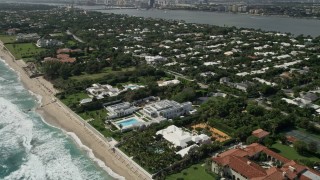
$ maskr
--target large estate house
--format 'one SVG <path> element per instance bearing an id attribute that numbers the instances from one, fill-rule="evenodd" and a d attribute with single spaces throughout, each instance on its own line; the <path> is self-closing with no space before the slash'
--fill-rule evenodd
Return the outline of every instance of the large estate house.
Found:
<path id="1" fill-rule="evenodd" d="M 19 33 L 18 35 L 17 33 L 16 40 L 17 41 L 33 41 L 38 39 L 41 37 L 36 33 L 28 33 L 30 34 Z"/>
<path id="2" fill-rule="evenodd" d="M 37 47 L 46 47 L 59 46 L 64 44 L 60 41 L 53 39 L 39 39 L 36 44 Z"/>
<path id="3" fill-rule="evenodd" d="M 158 55 L 156 56 L 145 56 L 145 61 L 146 59 L 147 64 L 154 64 L 166 61 L 168 59 L 166 58 Z"/>
<path id="4" fill-rule="evenodd" d="M 152 118 L 155 118 L 161 116 L 168 119 L 178 117 L 182 115 L 187 114 L 192 110 L 192 106 L 191 102 L 186 102 L 181 104 L 175 101 L 169 100 L 163 100 L 156 102 L 146 105 L 143 109 L 143 113 L 148 116 Z"/>
<path id="5" fill-rule="evenodd" d="M 140 108 L 133 106 L 128 102 L 124 102 L 122 103 L 111 105 L 106 107 L 106 109 L 108 112 L 108 117 L 106 118 L 110 119 L 114 118 L 121 117 L 132 114 L 133 113 Z"/>
<path id="6" fill-rule="evenodd" d="M 110 85 L 106 84 L 107 85 L 103 85 L 96 83 L 98 84 L 92 84 L 92 87 L 87 88 L 86 91 L 91 94 L 90 95 L 94 96 L 98 99 L 101 99 L 105 97 L 103 96 L 117 96 L 120 92 L 121 91 L 117 88 L 115 88 Z"/>
<path id="7" fill-rule="evenodd" d="M 312 169 L 305 166 L 301 165 L 278 154 L 264 146 L 257 143 L 254 143 L 246 147 L 231 149 L 222 153 L 218 154 L 217 156 L 212 158 L 212 171 L 217 174 L 228 179 L 237 180 L 245 180 L 249 179 L 254 180 L 297 180 L 295 179 L 311 180 L 320 179 L 320 173 Z M 261 160 L 261 156 L 265 156 L 265 160 Z"/>
<path id="8" fill-rule="evenodd" d="M 210 141 L 210 137 L 204 134 L 196 135 L 198 134 L 192 134 L 180 128 L 175 126 L 176 125 L 171 125 L 164 129 L 157 131 L 156 135 L 160 134 L 164 137 L 163 138 L 170 142 L 176 147 L 180 146 L 180 147 L 184 148 L 188 146 L 187 142 L 203 143 Z"/>

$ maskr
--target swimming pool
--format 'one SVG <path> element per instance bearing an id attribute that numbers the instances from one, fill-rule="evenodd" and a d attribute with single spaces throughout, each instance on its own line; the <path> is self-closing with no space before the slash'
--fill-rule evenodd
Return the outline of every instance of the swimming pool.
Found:
<path id="1" fill-rule="evenodd" d="M 124 120 L 116 122 L 116 123 L 119 127 L 121 124 L 123 128 L 126 127 L 131 126 L 135 124 L 139 123 L 139 121 L 137 119 L 133 118 L 125 120 Z"/>

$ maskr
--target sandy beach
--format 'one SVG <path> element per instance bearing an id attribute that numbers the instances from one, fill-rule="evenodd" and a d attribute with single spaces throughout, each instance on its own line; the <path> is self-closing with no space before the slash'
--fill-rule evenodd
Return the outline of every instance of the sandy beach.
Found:
<path id="1" fill-rule="evenodd" d="M 149 175 L 144 172 L 129 159 L 116 149 L 114 150 L 111 143 L 108 142 L 84 122 L 73 112 L 53 96 L 59 91 L 54 89 L 51 83 L 47 81 L 42 77 L 33 78 L 29 78 L 23 68 L 27 65 L 21 60 L 15 60 L 11 53 L 6 49 L 0 40 L 0 58 L 5 60 L 8 65 L 18 73 L 22 83 L 29 90 L 35 94 L 41 96 L 41 101 L 42 105 L 35 110 L 42 116 L 47 123 L 63 130 L 75 140 L 79 138 L 84 145 L 91 149 L 95 157 L 99 159 L 116 174 L 112 175 L 113 174 L 108 168 L 104 168 L 114 177 L 118 179 L 138 180 L 145 179 L 151 179 Z M 73 132 L 78 138 L 72 136 Z"/>

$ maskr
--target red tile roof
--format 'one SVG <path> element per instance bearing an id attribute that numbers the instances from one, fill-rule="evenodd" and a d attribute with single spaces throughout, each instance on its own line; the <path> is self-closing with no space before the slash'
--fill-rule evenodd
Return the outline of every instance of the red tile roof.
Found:
<path id="1" fill-rule="evenodd" d="M 235 171 L 247 178 L 253 178 L 257 177 L 266 176 L 267 175 L 264 169 L 257 164 L 248 160 L 247 158 L 243 157 L 239 157 L 232 155 L 228 155 L 230 156 L 212 158 L 214 161 L 219 164 L 223 166 L 227 165 Z"/>
<path id="2" fill-rule="evenodd" d="M 218 155 L 219 157 L 223 157 L 231 155 L 239 156 L 240 157 L 244 157 L 248 155 L 247 152 L 241 149 L 233 149 L 226 151 Z"/>
<path id="3" fill-rule="evenodd" d="M 255 155 L 255 154 L 259 153 L 265 149 L 266 149 L 266 147 L 262 145 L 261 145 L 258 143 L 255 143 L 251 144 L 244 149 L 248 154 L 249 157 L 250 155 L 250 157 Z"/>
<path id="4" fill-rule="evenodd" d="M 275 167 L 272 167 L 266 170 L 267 175 L 263 177 L 253 178 L 250 180 L 281 180 L 285 179 L 285 178 L 282 171 Z"/>
<path id="5" fill-rule="evenodd" d="M 297 177 L 304 171 L 308 169 L 306 166 L 302 166 L 302 165 L 296 163 L 296 162 L 292 160 L 286 163 L 282 166 L 281 170 L 286 173 L 286 176 L 291 179 L 293 179 Z"/>
<path id="6" fill-rule="evenodd" d="M 227 151 L 220 154 L 216 157 L 211 160 L 216 163 L 222 166 L 228 167 L 245 177 L 249 179 L 256 180 L 273 180 L 292 179 L 299 178 L 304 180 L 308 180 L 307 175 L 302 175 L 307 171 L 314 174 L 320 177 L 320 173 L 313 170 L 305 166 L 299 164 L 292 160 L 290 160 L 274 152 L 266 147 L 261 145 L 257 143 L 254 143 L 243 149 L 232 149 Z M 281 169 L 274 167 L 268 169 L 264 169 L 256 163 L 250 161 L 247 157 L 251 157 L 260 152 L 263 152 L 272 157 L 284 163 Z"/>
<path id="7" fill-rule="evenodd" d="M 285 164 L 286 162 L 287 164 L 290 160 L 284 157 L 277 153 L 276 153 L 273 151 L 267 148 L 263 150 L 263 152 L 272 157 L 276 159 Z"/>
<path id="8" fill-rule="evenodd" d="M 57 54 L 66 53 L 80 52 L 83 50 L 79 49 L 75 49 L 63 48 L 64 49 L 59 49 L 57 50 Z"/>
<path id="9" fill-rule="evenodd" d="M 263 138 L 269 135 L 270 133 L 266 131 L 265 131 L 262 129 L 256 129 L 258 130 L 254 130 L 252 133 L 252 135 L 260 139 L 261 138 Z"/>
<path id="10" fill-rule="evenodd" d="M 57 57 L 61 62 L 66 63 L 64 62 L 72 63 L 76 61 L 76 58 L 70 58 L 70 55 L 68 54 L 58 54 Z"/>

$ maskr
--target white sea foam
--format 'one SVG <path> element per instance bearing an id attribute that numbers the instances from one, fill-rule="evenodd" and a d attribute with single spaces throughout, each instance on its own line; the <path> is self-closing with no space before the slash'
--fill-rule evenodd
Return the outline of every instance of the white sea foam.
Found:
<path id="1" fill-rule="evenodd" d="M 36 113 L 27 114 L 21 111 L 18 106 L 5 99 L 0 96 L 0 135 L 0 155 L 5 158 L 8 156 L 20 152 L 25 152 L 25 158 L 21 159 L 22 164 L 19 168 L 4 178 L 5 180 L 18 179 L 33 179 L 37 180 L 48 179 L 64 179 L 68 180 L 97 179 L 103 179 L 101 174 L 87 170 L 90 163 L 89 160 L 79 155 L 73 155 L 66 146 L 69 142 L 65 135 L 61 134 L 60 131 L 49 129 L 51 128 L 43 128 L 44 124 L 40 123 L 35 119 L 39 118 Z M 94 158 L 91 150 L 83 145 L 81 147 L 87 150 L 90 158 Z M 112 176 L 116 175 L 112 171 L 105 166 L 104 169 L 108 169 L 108 171 Z M 96 161 L 102 168 L 101 161 L 96 160 Z M 74 134 L 73 137 L 77 137 Z"/>
<path id="2" fill-rule="evenodd" d="M 32 134 L 33 124 L 31 120 L 22 112 L 21 112 L 19 108 L 5 99 L 1 97 L 0 98 L 0 114 L 1 124 L 5 126 L 0 130 L 2 131 L 9 132 L 13 132 L 17 135 L 15 136 L 21 138 L 23 145 L 27 150 L 31 150 L 31 146 L 30 143 L 32 139 Z"/>
<path id="3" fill-rule="evenodd" d="M 95 157 L 91 149 L 82 144 L 78 137 L 74 134 L 67 133 L 79 144 L 79 146 L 86 151 L 90 159 L 82 155 L 74 155 L 71 151 L 68 138 L 65 134 L 49 127 L 44 124 L 50 125 L 34 112 L 22 112 L 21 107 L 31 108 L 25 105 L 19 104 L 20 102 L 24 102 L 30 101 L 30 97 L 21 84 L 15 80 L 9 70 L 6 68 L 4 73 L 0 74 L 6 81 L 0 83 L 0 153 L 1 157 L 5 158 L 14 156 L 19 153 L 24 153 L 20 160 L 21 164 L 14 172 L 10 172 L 4 179 L 79 179 L 106 179 L 102 169 L 116 179 L 123 179 L 125 178 L 115 173 L 100 160 Z M 28 92 L 36 97 L 40 105 L 42 97 L 30 91 Z M 92 160 L 102 168 L 101 170 L 95 170 Z M 40 118 L 46 124 L 39 123 Z"/>
<path id="4" fill-rule="evenodd" d="M 75 133 L 71 132 L 67 132 L 67 134 L 71 136 L 76 142 L 80 147 L 86 151 L 87 151 L 89 157 L 94 161 L 102 168 L 106 171 L 108 172 L 108 174 L 115 178 L 120 180 L 124 180 L 125 179 L 124 177 L 117 174 L 113 171 L 107 166 L 106 166 L 104 162 L 97 158 L 95 156 L 91 149 L 84 145 Z"/>
<path id="5" fill-rule="evenodd" d="M 11 67 L 9 65 L 5 60 L 0 58 L 0 62 L 1 60 L 7 67 L 13 71 L 18 72 L 16 71 Z"/>
<path id="6" fill-rule="evenodd" d="M 29 90 L 28 90 L 31 95 L 35 97 L 36 97 L 38 105 L 41 106 L 42 104 L 42 98 L 44 98 L 40 95 L 33 92 Z"/>

